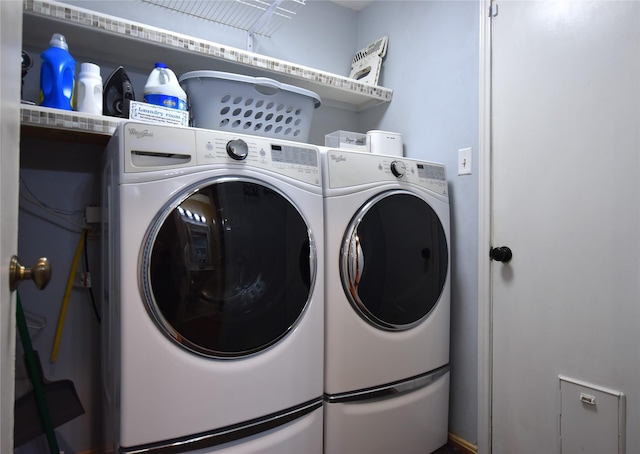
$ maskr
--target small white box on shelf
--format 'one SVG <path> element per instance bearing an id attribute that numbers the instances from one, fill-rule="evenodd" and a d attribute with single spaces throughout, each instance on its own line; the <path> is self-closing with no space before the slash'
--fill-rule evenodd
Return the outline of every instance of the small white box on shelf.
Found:
<path id="1" fill-rule="evenodd" d="M 359 151 L 369 151 L 367 145 L 367 135 L 362 133 L 339 130 L 326 135 L 325 136 L 325 146 L 333 148 L 338 148 Z"/>
<path id="2" fill-rule="evenodd" d="M 166 125 L 180 126 L 189 127 L 189 115 L 188 111 L 169 108 L 142 102 L 131 101 L 130 106 L 130 113 L 129 118 L 135 120 L 143 122 Z"/>
<path id="3" fill-rule="evenodd" d="M 371 153 L 402 157 L 403 155 L 403 145 L 402 136 L 400 133 L 377 130 L 372 130 L 367 132 L 368 149 Z"/>

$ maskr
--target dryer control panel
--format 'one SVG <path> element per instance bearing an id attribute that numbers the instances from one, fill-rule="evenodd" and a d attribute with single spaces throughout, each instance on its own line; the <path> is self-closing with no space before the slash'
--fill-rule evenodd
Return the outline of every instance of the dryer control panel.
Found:
<path id="1" fill-rule="evenodd" d="M 327 171 L 325 175 L 329 187 L 333 189 L 344 188 L 371 183 L 396 182 L 404 182 L 414 184 L 444 196 L 448 196 L 448 190 L 445 165 L 441 164 L 398 157 L 331 149 L 326 151 Z"/>

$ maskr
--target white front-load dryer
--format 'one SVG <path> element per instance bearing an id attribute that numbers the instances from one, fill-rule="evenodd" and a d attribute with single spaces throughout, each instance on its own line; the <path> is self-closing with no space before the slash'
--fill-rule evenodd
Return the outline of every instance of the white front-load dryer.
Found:
<path id="1" fill-rule="evenodd" d="M 103 374 L 109 436 L 116 452 L 241 452 L 322 453 L 323 409 L 323 205 L 319 151 L 315 146 L 208 130 L 123 122 L 107 146 L 104 170 L 103 274 Z"/>
<path id="2" fill-rule="evenodd" d="M 428 453 L 445 444 L 447 440 L 449 389 L 450 277 L 450 218 L 446 173 L 444 165 L 403 158 L 343 150 L 323 149 L 321 153 L 323 165 L 325 224 L 325 453 Z"/>

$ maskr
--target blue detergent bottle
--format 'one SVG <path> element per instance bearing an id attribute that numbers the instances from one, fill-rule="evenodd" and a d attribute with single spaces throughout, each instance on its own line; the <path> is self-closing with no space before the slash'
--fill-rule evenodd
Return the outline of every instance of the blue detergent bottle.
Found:
<path id="1" fill-rule="evenodd" d="M 55 33 L 50 40 L 50 47 L 41 54 L 42 62 L 40 84 L 40 105 L 42 106 L 68 110 L 73 110 L 74 99 L 73 101 L 75 78 L 75 61 L 68 51 L 68 45 L 64 35 Z"/>

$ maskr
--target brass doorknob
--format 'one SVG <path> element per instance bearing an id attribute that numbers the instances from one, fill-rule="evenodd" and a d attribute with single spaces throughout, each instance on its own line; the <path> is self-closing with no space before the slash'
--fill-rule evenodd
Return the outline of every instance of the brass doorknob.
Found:
<path id="1" fill-rule="evenodd" d="M 40 291 L 48 284 L 51 276 L 51 269 L 50 264 L 47 258 L 40 258 L 32 268 L 26 268 L 19 263 L 18 257 L 14 255 L 11 259 L 9 271 L 10 289 L 12 292 L 16 289 L 19 282 L 23 280 L 33 280 Z"/>

